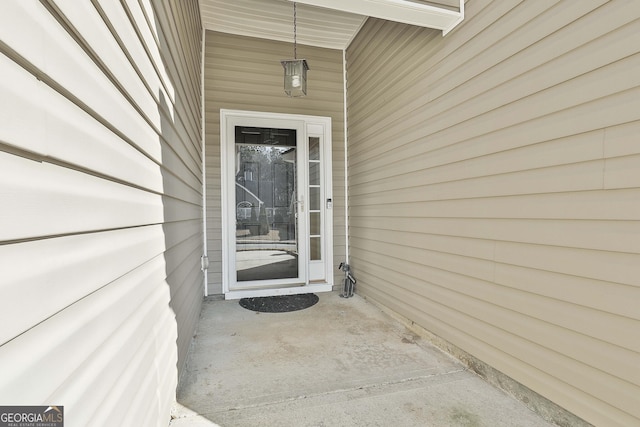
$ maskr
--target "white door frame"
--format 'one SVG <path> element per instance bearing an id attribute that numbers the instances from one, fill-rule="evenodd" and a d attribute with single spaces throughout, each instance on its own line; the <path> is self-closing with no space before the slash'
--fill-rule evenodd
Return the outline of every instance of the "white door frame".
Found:
<path id="1" fill-rule="evenodd" d="M 221 176 L 222 251 L 222 286 L 225 299 L 332 291 L 333 283 L 333 228 L 331 200 L 332 199 L 331 136 L 331 119 L 327 117 L 220 109 Z M 299 226 L 303 232 L 299 234 L 299 257 L 302 261 L 300 280 L 283 279 L 280 287 L 273 284 L 267 288 L 231 289 L 231 284 L 235 283 L 235 206 L 228 203 L 231 186 L 235 185 L 231 159 L 235 149 L 235 135 L 229 132 L 230 126 L 240 125 L 260 127 L 277 127 L 285 121 L 299 123 L 295 126 L 299 135 L 298 139 L 299 167 L 307 167 L 308 151 L 308 136 L 322 137 L 321 155 L 324 173 L 323 180 L 324 193 L 321 201 L 325 206 L 323 217 L 324 230 L 323 239 L 324 279 L 309 281 L 309 250 L 308 246 L 309 226 L 307 219 L 308 211 L 305 201 L 309 200 L 307 181 L 299 182 L 299 188 L 304 189 L 301 193 L 302 204 Z"/>

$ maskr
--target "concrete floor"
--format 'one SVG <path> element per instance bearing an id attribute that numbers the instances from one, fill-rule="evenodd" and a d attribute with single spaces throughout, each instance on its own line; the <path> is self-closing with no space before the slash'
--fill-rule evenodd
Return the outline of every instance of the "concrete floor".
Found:
<path id="1" fill-rule="evenodd" d="M 337 293 L 320 294 L 319 304 L 305 310 L 288 313 L 256 313 L 240 307 L 237 301 L 205 301 L 197 334 L 178 393 L 178 401 L 171 427 L 238 426 L 398 426 L 447 426 L 528 427 L 551 426 L 519 402 L 485 382 L 458 362 L 415 335 L 359 296 L 348 299 L 341 299 Z"/>

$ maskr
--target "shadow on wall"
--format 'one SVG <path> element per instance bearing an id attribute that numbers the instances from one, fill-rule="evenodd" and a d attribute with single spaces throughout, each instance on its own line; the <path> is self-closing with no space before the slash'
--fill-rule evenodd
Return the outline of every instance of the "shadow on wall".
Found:
<path id="1" fill-rule="evenodd" d="M 164 258 L 167 290 L 166 297 L 174 319 L 171 329 L 175 329 L 175 347 L 163 351 L 170 351 L 174 354 L 165 356 L 176 358 L 176 370 L 173 374 L 172 388 L 175 393 L 179 376 L 184 367 L 188 350 L 198 322 L 203 296 L 204 275 L 201 269 L 200 258 L 203 253 L 202 165 L 200 79 L 201 43 L 200 24 L 188 20 L 194 16 L 189 13 L 198 10 L 197 0 L 176 2 L 168 5 L 163 2 L 153 1 L 155 28 L 159 29 L 158 40 L 163 65 L 173 88 L 160 87 L 158 91 L 160 127 L 161 169 L 163 189 L 162 200 L 163 212 Z M 169 11 L 170 19 L 162 20 L 159 15 L 164 11 Z M 165 93 L 172 94 L 170 100 Z"/>

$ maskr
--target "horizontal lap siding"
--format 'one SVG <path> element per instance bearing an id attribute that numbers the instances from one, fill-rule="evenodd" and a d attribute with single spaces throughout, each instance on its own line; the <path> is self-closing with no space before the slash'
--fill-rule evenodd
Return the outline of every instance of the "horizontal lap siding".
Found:
<path id="1" fill-rule="evenodd" d="M 344 260 L 345 253 L 344 218 L 345 205 L 344 182 L 344 104 L 343 51 L 298 45 L 297 49 L 298 57 L 307 59 L 310 69 L 308 73 L 308 95 L 303 98 L 288 98 L 283 91 L 283 69 L 279 61 L 292 57 L 293 44 L 207 31 L 205 46 L 205 128 L 207 183 L 207 234 L 210 265 L 208 271 L 208 292 L 212 295 L 222 293 L 222 249 L 220 163 L 220 109 L 229 109 L 332 117 L 333 178 L 334 264 L 338 264 Z"/>
<path id="2" fill-rule="evenodd" d="M 0 309 L 3 327 L 0 333 L 0 404 L 64 405 L 68 425 L 167 425 L 178 379 L 197 322 L 202 296 L 202 167 L 200 93 L 201 29 L 197 2 L 95 0 L 81 3 L 49 0 L 40 2 L 4 2 L 0 8 L 0 99 L 0 272 Z"/>
<path id="3" fill-rule="evenodd" d="M 347 50 L 349 146 L 348 177 L 351 262 L 362 294 L 373 298 L 593 424 L 612 426 L 639 425 L 640 361 L 640 162 L 640 4 L 632 1 L 537 2 L 468 0 L 465 21 L 445 39 L 435 31 L 370 19 Z"/>

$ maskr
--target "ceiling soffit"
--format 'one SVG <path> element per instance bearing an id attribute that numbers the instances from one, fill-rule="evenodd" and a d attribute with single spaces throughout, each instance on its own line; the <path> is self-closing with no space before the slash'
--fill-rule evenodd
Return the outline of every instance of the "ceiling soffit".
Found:
<path id="1" fill-rule="evenodd" d="M 442 30 L 444 35 L 462 20 L 464 11 L 455 6 L 459 0 L 440 0 L 437 4 L 421 0 L 297 0 L 297 40 L 299 44 L 338 49 L 346 48 L 369 16 L 404 23 Z M 293 42 L 293 0 L 199 0 L 204 29 L 233 34 L 289 42 Z"/>
<path id="2" fill-rule="evenodd" d="M 462 21 L 464 10 L 464 4 L 461 0 L 458 8 L 453 9 L 448 5 L 436 5 L 430 2 L 414 0 L 295 0 L 288 1 L 325 8 L 338 11 L 363 15 L 418 26 L 442 30 L 445 34 Z"/>
<path id="3" fill-rule="evenodd" d="M 239 35 L 289 42 L 293 42 L 293 7 L 291 2 L 284 0 L 200 0 L 201 13 L 204 29 Z M 355 35 L 366 20 L 366 16 L 345 12 L 336 11 L 303 4 L 297 4 L 297 42 L 301 44 L 336 49 L 344 49 Z"/>

